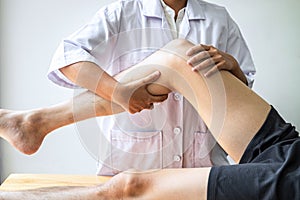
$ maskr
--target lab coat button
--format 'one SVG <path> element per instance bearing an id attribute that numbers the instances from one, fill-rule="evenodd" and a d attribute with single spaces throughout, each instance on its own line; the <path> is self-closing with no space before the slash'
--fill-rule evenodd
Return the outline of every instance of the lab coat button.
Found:
<path id="1" fill-rule="evenodd" d="M 174 161 L 179 162 L 181 160 L 181 156 L 177 155 L 175 155 L 173 159 Z"/>
<path id="2" fill-rule="evenodd" d="M 177 135 L 181 133 L 181 128 L 179 127 L 177 127 L 173 129 L 174 134 Z"/>
<path id="3" fill-rule="evenodd" d="M 175 93 L 173 97 L 175 99 L 173 100 L 180 101 L 181 99 L 181 95 L 177 93 Z"/>

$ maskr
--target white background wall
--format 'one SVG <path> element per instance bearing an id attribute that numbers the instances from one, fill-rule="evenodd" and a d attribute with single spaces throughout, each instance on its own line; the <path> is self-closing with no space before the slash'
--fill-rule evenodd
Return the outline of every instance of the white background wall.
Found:
<path id="1" fill-rule="evenodd" d="M 53 104 L 72 97 L 73 91 L 56 86 L 46 79 L 46 75 L 51 58 L 57 46 L 62 38 L 76 30 L 88 20 L 102 6 L 111 1 L 105 0 L 0 0 L 1 39 L 0 70 L 0 102 L 1 108 L 16 109 L 29 109 Z M 210 1 L 225 6 L 239 25 L 252 53 L 258 72 L 253 89 L 274 105 L 287 120 L 300 127 L 300 80 L 299 76 L 300 48 L 300 41 L 298 37 L 300 33 L 300 0 L 287 0 L 283 1 L 275 0 L 212 0 Z M 94 174 L 96 169 L 96 162 L 86 151 L 80 143 L 75 126 L 71 125 L 58 130 L 46 138 L 41 149 L 35 154 L 31 156 L 22 155 L 9 146 L 6 142 L 1 141 L 0 151 L 2 180 L 10 173 L 56 173 L 79 174 Z"/>

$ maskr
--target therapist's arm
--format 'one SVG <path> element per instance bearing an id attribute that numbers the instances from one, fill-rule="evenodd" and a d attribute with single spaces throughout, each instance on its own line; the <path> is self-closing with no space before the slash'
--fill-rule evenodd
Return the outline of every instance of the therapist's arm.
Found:
<path id="1" fill-rule="evenodd" d="M 129 83 L 121 83 L 116 80 L 104 71 L 102 68 L 91 62 L 78 62 L 60 69 L 63 74 L 74 83 L 78 85 L 91 91 L 101 97 L 107 100 L 115 103 L 121 106 L 122 108 L 131 113 L 139 112 L 144 109 L 151 109 L 153 102 L 160 102 L 164 101 L 167 97 L 167 95 L 153 95 L 149 93 L 147 89 L 147 85 L 157 80 L 160 76 L 159 72 L 155 72 L 140 80 Z"/>

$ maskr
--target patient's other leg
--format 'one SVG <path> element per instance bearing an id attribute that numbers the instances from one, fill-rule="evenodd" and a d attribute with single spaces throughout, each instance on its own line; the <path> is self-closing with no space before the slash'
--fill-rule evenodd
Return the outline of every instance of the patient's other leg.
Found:
<path id="1" fill-rule="evenodd" d="M 42 199 L 47 200 L 83 200 L 81 199 L 88 200 L 100 200 L 105 198 L 100 198 L 98 194 L 99 189 L 97 189 L 101 186 L 92 186 L 88 187 L 78 186 L 64 186 L 66 187 L 60 186 L 62 187 L 49 187 L 37 189 L 28 190 L 12 191 L 0 191 L 0 200 L 38 200 Z"/>

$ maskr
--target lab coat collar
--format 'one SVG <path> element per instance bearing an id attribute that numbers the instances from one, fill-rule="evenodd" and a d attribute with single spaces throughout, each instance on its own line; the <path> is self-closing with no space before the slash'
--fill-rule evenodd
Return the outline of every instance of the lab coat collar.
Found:
<path id="1" fill-rule="evenodd" d="M 164 15 L 164 13 L 160 0 L 143 0 L 143 14 L 146 16 L 150 17 L 154 17 L 161 18 L 162 19 Z"/>
<path id="2" fill-rule="evenodd" d="M 207 18 L 205 16 L 205 14 L 203 8 L 204 1 L 203 3 L 203 1 L 195 0 L 188 0 L 187 3 L 186 10 L 189 20 L 198 20 Z"/>
<path id="3" fill-rule="evenodd" d="M 163 18 L 164 13 L 160 0 L 143 0 L 143 13 L 145 16 L 152 17 Z M 201 19 L 205 19 L 205 16 L 202 4 L 204 4 L 204 2 L 197 0 L 188 0 L 187 2 L 186 11 L 188 15 L 189 19 L 194 20 Z"/>

